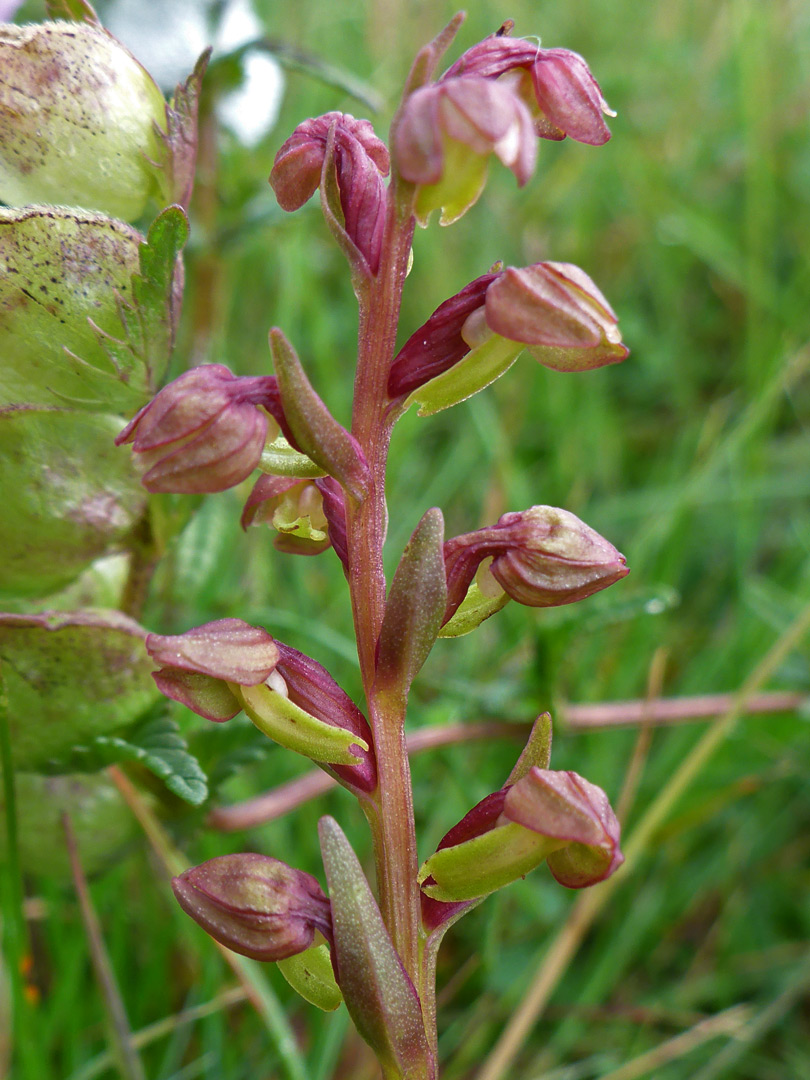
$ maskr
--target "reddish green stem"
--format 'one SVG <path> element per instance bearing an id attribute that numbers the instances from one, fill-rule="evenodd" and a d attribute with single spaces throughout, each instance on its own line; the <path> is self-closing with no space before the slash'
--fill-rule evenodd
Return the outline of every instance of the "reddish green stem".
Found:
<path id="1" fill-rule="evenodd" d="M 375 653 L 385 607 L 386 589 L 382 553 L 387 523 L 385 479 L 391 425 L 385 414 L 388 407 L 387 377 L 394 354 L 403 283 L 406 276 L 414 225 L 410 212 L 402 212 L 396 180 L 390 186 L 385 237 L 378 275 L 358 289 L 360 306 L 359 343 L 352 429 L 366 456 L 372 478 L 368 493 L 362 501 L 347 499 L 347 537 L 349 560 L 349 581 L 360 665 L 369 711 L 380 778 L 375 809 L 368 812 L 374 843 L 381 911 L 393 941 L 412 979 L 417 984 L 419 891 L 410 771 L 404 740 L 405 702 L 382 697 L 375 690 Z"/>

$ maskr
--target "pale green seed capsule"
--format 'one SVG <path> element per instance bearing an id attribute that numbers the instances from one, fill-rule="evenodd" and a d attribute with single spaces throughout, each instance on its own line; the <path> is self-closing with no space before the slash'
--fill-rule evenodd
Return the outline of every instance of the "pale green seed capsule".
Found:
<path id="1" fill-rule="evenodd" d="M 142 214 L 150 195 L 157 195 L 166 182 L 159 164 L 165 157 L 165 147 L 155 126 L 166 129 L 166 111 L 163 95 L 149 74 L 118 41 L 98 27 L 79 23 L 51 22 L 28 26 L 3 25 L 0 32 L 0 199 L 13 206 L 40 203 L 71 205 L 104 212 L 131 222 Z"/>

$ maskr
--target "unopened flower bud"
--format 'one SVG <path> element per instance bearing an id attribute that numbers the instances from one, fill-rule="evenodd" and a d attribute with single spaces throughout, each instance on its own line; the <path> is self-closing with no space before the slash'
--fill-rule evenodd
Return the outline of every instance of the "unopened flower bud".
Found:
<path id="1" fill-rule="evenodd" d="M 78 22 L 48 22 L 36 25 L 3 25 L 0 33 L 0 199 L 10 204 L 50 203 L 81 206 L 131 221 L 141 216 L 149 196 L 157 195 L 165 181 L 157 164 L 166 156 L 161 136 L 167 124 L 165 101 L 156 83 L 128 51 L 100 27 Z"/>
<path id="2" fill-rule="evenodd" d="M 279 658 L 279 650 L 271 635 L 262 628 L 252 626 L 240 619 L 231 618 L 210 622 L 179 635 L 149 634 L 146 639 L 147 652 L 160 667 L 153 677 L 160 690 L 168 697 L 183 704 L 205 718 L 218 722 L 229 720 L 244 708 L 235 686 L 255 686 L 265 682 L 275 669 Z"/>
<path id="3" fill-rule="evenodd" d="M 172 886 L 180 906 L 214 939 L 231 950 L 259 961 L 279 961 L 300 953 L 311 947 L 318 931 L 331 942 L 332 924 L 330 904 L 316 879 L 277 860 L 260 854 L 246 853 L 218 857 L 190 869 L 172 880 Z"/>
<path id="4" fill-rule="evenodd" d="M 483 40 L 461 56 L 443 76 L 443 80 L 466 76 L 507 79 L 529 107 L 534 119 L 537 133 L 540 137 L 559 141 L 567 136 L 585 144 L 602 145 L 610 139 L 610 132 L 602 117 L 616 115 L 608 106 L 586 62 L 579 54 L 566 49 L 541 49 L 528 40 L 495 35 Z"/>
<path id="5" fill-rule="evenodd" d="M 444 550 L 448 587 L 448 605 L 444 620 L 452 617 L 464 599 L 482 560 L 492 557 L 488 572 L 510 597 L 525 605 L 538 607 L 559 606 L 583 599 L 623 578 L 628 572 L 624 557 L 605 539 L 570 512 L 549 506 L 534 506 L 525 511 L 504 514 L 495 525 L 453 538 L 445 543 Z"/>
<path id="6" fill-rule="evenodd" d="M 425 324 L 410 337 L 393 362 L 387 388 L 392 399 L 406 394 L 419 403 L 422 416 L 450 407 L 480 391 L 505 372 L 524 349 L 549 369 L 567 372 L 583 371 L 623 360 L 630 352 L 621 342 L 616 315 L 597 286 L 582 270 L 571 264 L 546 262 L 519 269 L 510 267 L 481 276 L 437 308 Z"/>
<path id="7" fill-rule="evenodd" d="M 275 549 L 293 554 L 313 555 L 321 553 L 331 546 L 327 521 L 323 507 L 323 497 L 318 487 L 311 481 L 278 476 L 263 475 L 256 483 L 246 503 L 241 519 L 242 527 L 246 529 L 252 525 L 266 524 L 277 531 L 278 535 L 274 541 Z"/>
<path id="8" fill-rule="evenodd" d="M 506 84 L 476 77 L 444 80 L 418 89 L 406 99 L 394 136 L 393 152 L 398 170 L 404 178 L 418 186 L 414 212 L 419 224 L 425 226 L 433 210 L 442 208 L 441 225 L 450 224 L 459 218 L 477 201 L 485 184 L 489 157 L 494 153 L 514 174 L 520 186 L 525 184 L 535 168 L 537 148 L 530 115 L 525 105 Z"/>
<path id="9" fill-rule="evenodd" d="M 436 853 L 420 868 L 419 879 L 425 894 L 432 899 L 449 903 L 481 897 L 525 875 L 545 860 L 557 881 L 570 888 L 585 888 L 607 878 L 625 861 L 619 847 L 620 826 L 604 792 L 575 773 L 533 767 L 518 781 L 483 799 L 443 838 Z"/>
<path id="10" fill-rule="evenodd" d="M 615 313 L 604 296 L 588 275 L 570 263 L 544 262 L 520 269 L 508 267 L 487 290 L 485 315 L 487 327 L 495 334 L 525 344 L 529 352 L 543 365 L 557 371 L 578 371 L 589 370 L 625 359 L 629 351 L 622 343 Z"/>
<path id="11" fill-rule="evenodd" d="M 149 492 L 210 493 L 222 491 L 243 481 L 258 464 L 266 441 L 275 439 L 278 429 L 268 430 L 270 421 L 265 409 L 280 410 L 276 380 L 272 376 L 236 377 L 224 365 L 212 364 L 191 369 L 163 388 L 152 401 L 139 411 L 115 440 L 118 445 L 131 442 L 144 470 L 143 483 Z"/>
<path id="12" fill-rule="evenodd" d="M 553 507 L 537 506 L 523 512 L 502 515 L 497 527 L 510 538 L 505 550 L 493 559 L 489 570 L 509 596 L 521 603 L 531 606 L 557 606 L 583 599 L 625 577 L 628 572 L 624 556 L 610 543 L 570 512 Z"/>
<path id="13" fill-rule="evenodd" d="M 385 210 L 385 186 L 382 179 L 389 171 L 388 147 L 375 135 L 370 121 L 356 119 L 349 114 L 333 112 L 301 123 L 277 153 L 269 181 L 283 210 L 295 211 L 312 196 L 322 182 L 322 174 L 331 132 L 333 140 L 336 181 L 346 234 L 365 259 L 372 274 L 378 270 Z"/>

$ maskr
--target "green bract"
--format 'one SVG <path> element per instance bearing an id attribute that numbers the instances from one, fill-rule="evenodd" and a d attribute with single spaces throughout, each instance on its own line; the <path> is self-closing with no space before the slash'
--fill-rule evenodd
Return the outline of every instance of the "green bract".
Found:
<path id="1" fill-rule="evenodd" d="M 0 209 L 0 350 L 4 359 L 0 373 L 0 404 L 70 405 L 130 415 L 147 401 L 165 373 L 171 346 L 174 307 L 178 304 L 182 278 L 175 271 L 175 255 L 185 239 L 185 221 L 179 208 L 169 208 L 153 224 L 147 241 L 132 227 L 98 214 L 60 207 L 29 207 L 22 210 Z"/>
<path id="2" fill-rule="evenodd" d="M 125 414 L 141 406 L 150 396 L 144 373 L 133 357 L 131 370 L 115 370 L 102 344 L 96 328 L 119 338 L 122 332 L 117 297 L 128 298 L 132 274 L 138 269 L 139 233 L 127 225 L 100 215 L 53 206 L 20 210 L 0 209 L 0 344 L 4 358 L 0 374 L 0 404 L 106 405 Z"/>

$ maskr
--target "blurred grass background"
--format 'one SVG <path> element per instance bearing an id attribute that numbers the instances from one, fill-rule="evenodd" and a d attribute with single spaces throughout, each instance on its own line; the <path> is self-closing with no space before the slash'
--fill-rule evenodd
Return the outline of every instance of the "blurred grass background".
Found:
<path id="1" fill-rule="evenodd" d="M 536 176 L 519 193 L 510 174 L 495 168 L 481 201 L 457 226 L 418 233 L 402 318 L 402 340 L 443 300 L 499 259 L 519 266 L 547 258 L 581 265 L 611 299 L 632 354 L 623 365 L 579 376 L 550 373 L 525 357 L 493 389 L 431 420 L 407 414 L 395 432 L 390 471 L 390 566 L 426 507 L 442 506 L 451 536 L 536 502 L 564 506 L 599 530 L 625 553 L 633 574 L 611 591 L 570 608 L 538 613 L 512 604 L 468 638 L 439 643 L 413 691 L 412 726 L 490 719 L 526 720 L 566 703 L 677 695 L 735 691 L 810 602 L 809 326 L 810 148 L 806 62 L 810 41 L 810 8 L 800 0 L 695 2 L 475 0 L 451 57 L 513 17 L 516 32 L 583 53 L 617 114 L 605 148 L 543 142 Z M 729 1077 L 739 1080 L 785 1080 L 810 1076 L 809 720 L 801 713 L 742 717 L 655 831 L 592 924 L 504 1076 L 532 1080 Z M 176 360 L 179 370 L 193 354 L 246 374 L 268 372 L 267 328 L 278 323 L 297 347 L 320 392 L 341 418 L 348 418 L 357 316 L 347 274 L 314 203 L 292 217 L 279 212 L 266 181 L 276 149 L 300 120 L 333 109 L 368 114 L 343 91 L 305 72 L 288 71 L 279 121 L 259 146 L 248 149 L 223 132 L 193 210 L 185 321 Z M 294 997 L 271 964 L 263 973 L 285 1019 L 268 1025 L 247 1004 L 217 1001 L 234 979 L 206 937 L 177 908 L 145 843 L 91 886 L 133 1030 L 167 1020 L 141 1053 L 149 1080 L 374 1077 L 374 1067 L 340 1012 L 326 1017 Z M 359 683 L 343 576 L 331 554 L 310 560 L 278 555 L 260 530 L 239 531 L 240 493 L 209 497 L 156 578 L 144 624 L 167 633 L 232 614 L 258 623 L 322 661 L 355 697 Z M 440 959 L 442 1080 L 482 1077 L 481 1064 L 525 996 L 577 900 L 541 870 L 490 899 L 449 934 Z M 104 1015 L 72 894 L 45 877 L 31 881 L 36 994 L 29 1065 L 36 1076 L 90 1080 L 105 1063 Z M 455 11 L 442 2 L 299 0 L 294 6 L 256 0 L 267 35 L 354 74 L 383 97 L 375 128 L 384 135 L 411 57 Z M 421 858 L 471 805 L 505 781 L 518 747 L 507 741 L 441 749 L 414 759 Z M 205 829 L 198 813 L 174 822 L 174 839 L 192 862 L 227 852 L 256 849 L 320 874 L 315 827 L 322 812 L 336 814 L 366 859 L 370 849 L 360 813 L 340 790 L 260 829 L 222 836 Z M 639 733 L 629 730 L 578 733 L 559 724 L 552 765 L 577 770 L 619 799 Z M 654 731 L 627 820 L 628 835 L 693 750 L 706 726 L 692 724 Z M 245 798 L 304 771 L 305 765 L 278 749 L 240 770 L 219 793 L 224 802 Z M 808 691 L 807 640 L 775 666 L 766 686 Z M 686 1032 L 669 1061 L 643 1055 Z M 188 1024 L 176 1016 L 213 1000 L 217 1006 Z M 705 1035 L 702 1021 L 739 1006 Z M 206 753 L 215 761 L 218 733 L 207 733 Z"/>

